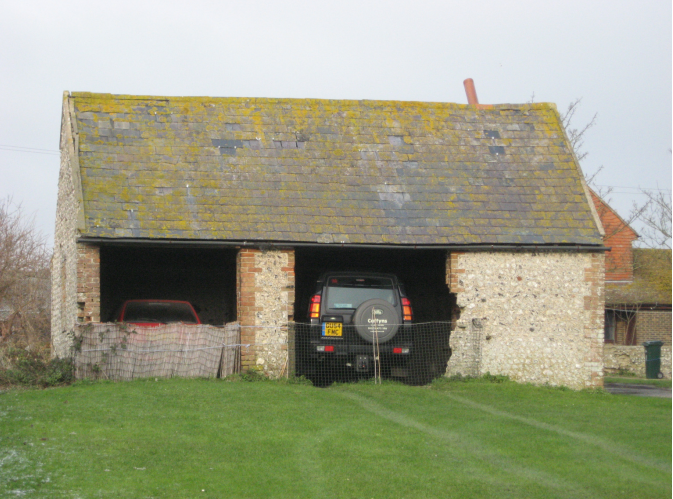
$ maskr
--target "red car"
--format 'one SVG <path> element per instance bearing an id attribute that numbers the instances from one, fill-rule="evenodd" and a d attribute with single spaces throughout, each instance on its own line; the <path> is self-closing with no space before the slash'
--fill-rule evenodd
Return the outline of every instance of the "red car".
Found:
<path id="1" fill-rule="evenodd" d="M 157 326 L 172 323 L 192 324 L 197 325 L 202 324 L 196 312 L 190 303 L 185 301 L 167 300 L 135 299 L 137 300 L 128 300 L 124 302 L 116 316 L 115 321 L 134 324 L 140 326 Z"/>

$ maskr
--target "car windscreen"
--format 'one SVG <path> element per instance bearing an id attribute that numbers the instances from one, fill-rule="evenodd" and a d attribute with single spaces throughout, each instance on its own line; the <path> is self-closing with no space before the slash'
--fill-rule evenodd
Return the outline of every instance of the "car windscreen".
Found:
<path id="1" fill-rule="evenodd" d="M 126 304 L 124 315 L 124 322 L 157 323 L 169 323 L 180 322 L 190 324 L 197 324 L 198 322 L 190 306 L 185 303 L 161 302 L 153 302 L 130 302 Z"/>
<path id="2" fill-rule="evenodd" d="M 391 278 L 377 277 L 348 277 L 329 277 L 327 280 L 327 290 L 326 307 L 333 310 L 344 309 L 356 309 L 364 302 L 371 299 L 382 299 L 394 305 L 396 304 L 393 282 Z"/>

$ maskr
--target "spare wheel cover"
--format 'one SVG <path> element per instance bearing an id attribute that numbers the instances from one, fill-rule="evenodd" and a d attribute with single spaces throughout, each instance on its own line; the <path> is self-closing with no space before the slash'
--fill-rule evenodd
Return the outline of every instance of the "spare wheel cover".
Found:
<path id="1" fill-rule="evenodd" d="M 378 342 L 383 343 L 392 339 L 398 331 L 400 319 L 396 310 L 393 305 L 386 301 L 381 299 L 372 299 L 364 302 L 359 306 L 355 312 L 353 320 L 357 331 L 361 338 L 368 342 L 372 343 L 378 332 Z"/>

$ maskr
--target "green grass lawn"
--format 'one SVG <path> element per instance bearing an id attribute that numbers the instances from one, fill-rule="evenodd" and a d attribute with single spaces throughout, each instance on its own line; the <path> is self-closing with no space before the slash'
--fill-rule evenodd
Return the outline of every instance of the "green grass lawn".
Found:
<path id="1" fill-rule="evenodd" d="M 638 384 L 642 384 L 655 385 L 655 386 L 671 388 L 672 384 L 672 380 L 662 379 L 654 379 L 638 378 L 630 376 L 611 376 L 603 378 L 605 383 L 617 383 Z"/>
<path id="2" fill-rule="evenodd" d="M 443 381 L 430 387 L 362 384 L 340 385 L 323 390 L 304 385 L 270 382 L 228 382 L 220 380 L 151 380 L 120 383 L 81 383 L 67 387 L 44 390 L 9 391 L 0 394 L 0 497 L 63 498 L 481 498 L 648 498 L 671 497 L 671 399 L 612 396 L 603 392 L 581 392 L 504 383 Z"/>

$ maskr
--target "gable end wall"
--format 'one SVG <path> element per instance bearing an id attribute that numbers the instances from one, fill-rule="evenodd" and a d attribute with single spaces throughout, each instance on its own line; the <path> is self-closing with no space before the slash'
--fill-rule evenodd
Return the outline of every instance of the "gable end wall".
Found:
<path id="1" fill-rule="evenodd" d="M 78 182 L 73 175 L 76 152 L 67 96 L 64 100 L 60 142 L 61 158 L 59 176 L 54 242 L 54 251 L 51 263 L 51 323 L 52 355 L 63 358 L 69 354 L 72 337 L 70 333 L 77 319 L 77 276 L 78 256 L 76 240 L 78 215 L 80 210 L 77 193 Z"/>
<path id="2" fill-rule="evenodd" d="M 629 282 L 633 281 L 633 268 L 634 264 L 632 243 L 638 238 L 637 234 L 605 203 L 592 191 L 592 200 L 600 217 L 601 221 L 605 231 L 604 240 L 605 246 L 610 247 L 611 251 L 606 254 L 606 268 L 605 281 L 612 282 L 622 281 Z"/>
<path id="3" fill-rule="evenodd" d="M 562 385 L 577 389 L 602 386 L 603 355 L 604 255 L 600 253 L 492 253 L 451 253 L 447 262 L 447 280 L 460 308 L 460 316 L 450 340 L 452 353 L 446 373 L 478 376 L 488 373 L 508 376 L 517 381 L 538 384 Z"/>

